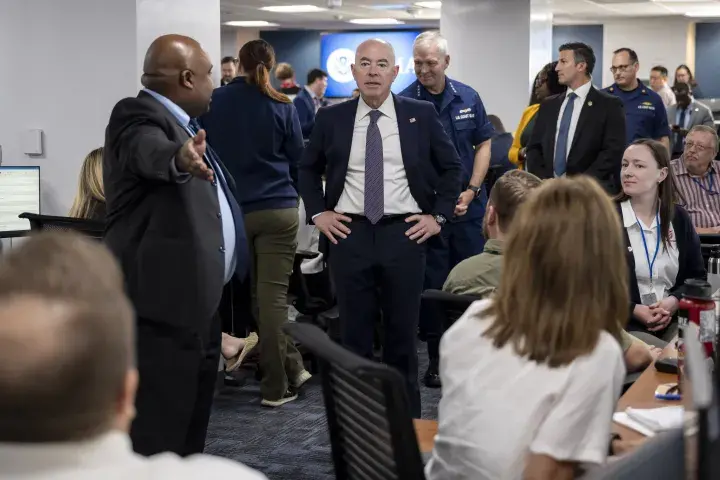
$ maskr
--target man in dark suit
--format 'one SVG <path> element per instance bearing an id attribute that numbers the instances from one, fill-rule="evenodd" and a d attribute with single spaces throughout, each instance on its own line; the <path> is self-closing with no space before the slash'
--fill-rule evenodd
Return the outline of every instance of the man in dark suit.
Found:
<path id="1" fill-rule="evenodd" d="M 392 45 L 380 40 L 368 40 L 358 47 L 352 71 L 361 92 L 360 98 L 319 110 L 314 130 L 300 164 L 300 192 L 306 205 L 307 215 L 324 235 L 323 249 L 328 253 L 331 273 L 336 287 L 344 345 L 360 355 L 372 357 L 374 322 L 381 311 L 385 330 L 383 350 L 384 362 L 398 369 L 405 378 L 413 415 L 420 416 L 420 402 L 418 386 L 416 336 L 425 266 L 426 240 L 440 233 L 442 227 L 453 214 L 461 186 L 461 166 L 457 152 L 444 130 L 432 103 L 390 95 L 391 85 L 398 73 Z M 327 179 L 325 193 L 322 181 L 324 173 Z"/>
<path id="2" fill-rule="evenodd" d="M 187 455 L 203 451 L 219 360 L 221 333 L 218 309 L 224 285 L 235 275 L 243 277 L 247 268 L 248 256 L 241 210 L 235 200 L 233 180 L 205 141 L 205 132 L 197 129 L 193 118 L 207 112 L 213 88 L 211 60 L 194 39 L 177 35 L 167 35 L 154 40 L 147 53 L 141 81 L 145 88 L 134 98 L 123 99 L 113 109 L 106 132 L 104 160 L 104 181 L 108 212 L 106 242 L 119 259 L 125 275 L 127 289 L 137 314 L 137 364 L 141 380 L 136 402 L 137 414 L 131 433 L 135 451 L 147 455 L 167 451 Z"/>
<path id="3" fill-rule="evenodd" d="M 622 102 L 614 96 L 595 89 L 591 82 L 591 74 L 595 64 L 595 57 L 591 47 L 581 43 L 569 43 L 561 46 L 557 69 L 560 84 L 568 86 L 565 93 L 548 98 L 540 107 L 526 155 L 527 170 L 543 179 L 571 175 L 584 174 L 594 177 L 612 194 L 619 188 L 618 176 L 625 145 L 625 117 Z"/>
<path id="4" fill-rule="evenodd" d="M 303 136 L 305 140 L 309 139 L 315 123 L 316 113 L 320 107 L 326 106 L 328 104 L 324 97 L 328 82 L 328 77 L 327 73 L 319 69 L 313 69 L 308 74 L 307 83 L 298 93 L 293 102 L 296 108 L 300 122 Z"/>

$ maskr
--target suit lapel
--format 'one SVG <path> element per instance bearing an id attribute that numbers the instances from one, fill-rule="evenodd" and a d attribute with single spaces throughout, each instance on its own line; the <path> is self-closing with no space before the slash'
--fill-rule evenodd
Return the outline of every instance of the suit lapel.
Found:
<path id="1" fill-rule="evenodd" d="M 580 115 L 574 134 L 568 156 L 568 163 L 574 147 L 582 131 L 586 130 L 588 121 L 593 117 L 593 104 L 596 99 L 597 94 L 594 87 L 590 85 L 590 89 L 582 107 Z"/>
<path id="2" fill-rule="evenodd" d="M 548 135 L 550 145 L 549 152 L 551 152 L 551 165 L 554 165 L 554 161 L 556 140 L 557 127 L 556 126 L 561 114 L 562 104 L 565 98 L 565 94 L 562 94 L 553 99 L 548 99 L 547 107 L 553 110 L 549 118 L 554 119 L 556 123 L 552 126 L 552 135 Z"/>
<path id="3" fill-rule="evenodd" d="M 344 105 L 347 111 L 335 116 L 334 120 L 336 127 L 334 130 L 334 137 L 331 141 L 331 145 L 335 146 L 338 150 L 338 157 L 342 174 L 339 178 L 346 178 L 348 167 L 356 116 L 359 100 L 355 100 L 347 101 Z"/>
<path id="4" fill-rule="evenodd" d="M 413 166 L 412 159 L 417 159 L 417 143 L 412 139 L 418 139 L 417 128 L 417 122 L 415 118 L 411 117 L 411 113 L 407 111 L 403 102 L 398 97 L 393 94 L 393 99 L 396 113 L 402 158 L 406 172 L 411 171 Z"/>

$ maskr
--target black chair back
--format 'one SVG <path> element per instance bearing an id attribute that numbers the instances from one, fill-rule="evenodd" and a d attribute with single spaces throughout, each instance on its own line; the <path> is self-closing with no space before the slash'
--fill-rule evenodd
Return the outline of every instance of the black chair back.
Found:
<path id="1" fill-rule="evenodd" d="M 285 326 L 285 331 L 317 357 L 321 374 L 329 430 L 336 476 L 337 480 L 395 480 L 424 479 L 423 466 L 402 376 L 390 367 L 372 362 L 348 351 L 333 341 L 319 328 L 313 325 L 293 323 Z"/>
<path id="2" fill-rule="evenodd" d="M 463 315 L 469 306 L 481 298 L 470 295 L 458 295 L 445 292 L 441 290 L 428 289 L 423 292 L 421 299 L 421 306 L 424 311 L 431 310 L 433 316 L 440 316 L 445 330 L 451 326 L 459 317 Z"/>
<path id="3" fill-rule="evenodd" d="M 29 213 L 22 213 L 18 217 L 29 220 L 32 231 L 73 231 L 81 233 L 89 237 L 100 240 L 104 237 L 105 222 L 68 217 L 44 215 Z"/>

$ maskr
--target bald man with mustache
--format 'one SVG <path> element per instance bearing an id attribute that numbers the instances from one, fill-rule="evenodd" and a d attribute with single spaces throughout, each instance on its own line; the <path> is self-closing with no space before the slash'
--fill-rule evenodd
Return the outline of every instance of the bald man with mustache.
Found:
<path id="1" fill-rule="evenodd" d="M 324 235 L 320 247 L 328 259 L 337 293 L 344 345 L 361 356 L 372 358 L 374 321 L 382 315 L 384 329 L 383 361 L 398 370 L 404 378 L 412 414 L 419 419 L 421 411 L 417 374 L 416 337 L 424 275 L 427 241 L 440 233 L 443 226 L 453 215 L 461 186 L 461 166 L 457 151 L 446 134 L 432 103 L 393 95 L 390 88 L 398 73 L 394 50 L 386 41 L 372 39 L 364 42 L 357 49 L 352 71 L 360 91 L 359 98 L 318 110 L 314 128 L 300 164 L 299 185 L 308 216 Z M 328 178 L 323 190 L 323 173 Z"/>
<path id="2" fill-rule="evenodd" d="M 221 327 L 218 310 L 224 286 L 234 278 L 243 278 L 247 272 L 248 254 L 241 209 L 235 199 L 234 182 L 194 119 L 208 111 L 213 88 L 211 60 L 197 41 L 181 35 L 165 35 L 155 40 L 147 51 L 141 81 L 144 88 L 136 97 L 123 99 L 113 109 L 106 132 L 103 172 L 107 207 L 106 243 L 118 258 L 124 272 L 127 291 L 136 311 L 138 368 L 141 379 L 136 401 L 137 415 L 130 432 L 135 450 L 145 456 L 169 450 L 183 456 L 203 452 L 220 355 Z"/>

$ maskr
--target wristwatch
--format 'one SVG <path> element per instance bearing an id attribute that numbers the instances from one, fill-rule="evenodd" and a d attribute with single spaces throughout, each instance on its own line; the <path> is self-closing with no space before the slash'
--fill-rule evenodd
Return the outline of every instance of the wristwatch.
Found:
<path id="1" fill-rule="evenodd" d="M 443 215 L 439 214 L 433 216 L 435 220 L 441 228 L 446 224 L 447 220 Z"/>
<path id="2" fill-rule="evenodd" d="M 471 185 L 469 185 L 467 189 L 468 190 L 472 191 L 475 195 L 476 198 L 480 195 L 482 188 Z"/>

